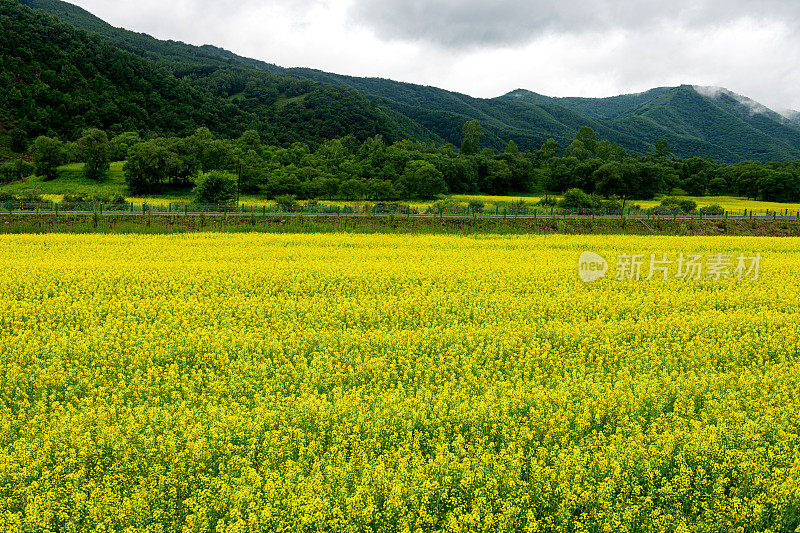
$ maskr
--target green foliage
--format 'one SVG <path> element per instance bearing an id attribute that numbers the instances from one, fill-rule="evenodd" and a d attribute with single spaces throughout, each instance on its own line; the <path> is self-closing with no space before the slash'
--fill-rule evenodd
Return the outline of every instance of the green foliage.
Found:
<path id="1" fill-rule="evenodd" d="M 279 195 L 274 198 L 275 203 L 280 206 L 293 206 L 297 204 L 297 200 L 296 196 L 292 195 Z"/>
<path id="2" fill-rule="evenodd" d="M 574 187 L 565 192 L 558 204 L 559 207 L 567 209 L 577 209 L 579 208 L 584 209 L 593 207 L 593 203 L 591 197 L 583 191 Z"/>
<path id="3" fill-rule="evenodd" d="M 471 212 L 476 213 L 482 213 L 485 207 L 485 203 L 479 200 L 470 200 L 468 204 L 468 206 Z"/>
<path id="4" fill-rule="evenodd" d="M 75 144 L 76 155 L 84 162 L 86 175 L 89 179 L 98 179 L 105 176 L 109 168 L 111 149 L 106 132 L 95 128 L 90 128 L 85 131 Z"/>
<path id="5" fill-rule="evenodd" d="M 703 214 L 713 216 L 720 216 L 725 214 L 725 210 L 717 204 L 712 204 L 707 206 L 702 207 L 700 210 Z"/>
<path id="6" fill-rule="evenodd" d="M 128 158 L 123 167 L 126 182 L 130 191 L 134 194 L 150 193 L 158 191 L 170 177 L 176 174 L 179 164 L 176 154 L 168 149 L 163 140 L 156 139 L 136 144 L 130 148 Z"/>
<path id="7" fill-rule="evenodd" d="M 32 151 L 35 170 L 36 174 L 50 180 L 55 179 L 58 175 L 58 166 L 62 164 L 66 158 L 66 154 L 63 145 L 59 140 L 45 136 L 40 136 L 34 142 Z"/>
<path id="8" fill-rule="evenodd" d="M 109 143 L 110 157 L 112 161 L 123 161 L 127 159 L 130 148 L 134 145 L 143 141 L 137 132 L 124 132 L 112 138 Z"/>
<path id="9" fill-rule="evenodd" d="M 447 187 L 442 174 L 434 165 L 425 161 L 410 161 L 406 166 L 402 176 L 399 181 L 400 187 L 407 192 L 407 197 L 412 198 L 429 199 L 434 197 L 439 194 L 447 192 Z"/>
<path id="10" fill-rule="evenodd" d="M 483 130 L 479 121 L 473 120 L 465 123 L 463 129 L 463 139 L 461 145 L 461 152 L 465 155 L 473 155 L 478 153 L 480 140 L 483 135 Z"/>
<path id="11" fill-rule="evenodd" d="M 213 171 L 201 174 L 193 191 L 194 197 L 194 201 L 199 204 L 209 204 L 216 205 L 229 204 L 234 202 L 236 198 L 236 177 L 230 174 L 219 171 Z"/>
<path id="12" fill-rule="evenodd" d="M 675 211 L 676 209 L 683 213 L 691 213 L 697 209 L 697 205 L 695 201 L 687 199 L 683 199 L 671 197 L 667 197 L 661 200 L 661 206 L 670 211 Z"/>
<path id="13" fill-rule="evenodd" d="M 3 161 L 0 165 L 0 183 L 6 183 L 27 178 L 33 174 L 34 170 L 34 166 L 30 163 L 20 158 L 16 158 Z"/>

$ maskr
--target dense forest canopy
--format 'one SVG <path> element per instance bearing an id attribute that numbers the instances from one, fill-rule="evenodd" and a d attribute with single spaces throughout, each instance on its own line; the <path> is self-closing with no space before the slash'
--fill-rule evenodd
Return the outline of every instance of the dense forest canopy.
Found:
<path id="1" fill-rule="evenodd" d="M 150 194 L 188 188 L 205 181 L 209 173 L 220 172 L 235 184 L 237 191 L 271 198 L 372 200 L 429 199 L 447 194 L 476 193 L 499 195 L 514 193 L 569 193 L 577 207 L 589 207 L 605 199 L 650 199 L 658 195 L 733 195 L 775 201 L 800 201 L 800 161 L 764 164 L 752 161 L 721 165 L 700 157 L 679 159 L 672 156 L 667 141 L 661 141 L 654 152 L 641 156 L 629 153 L 619 145 L 598 138 L 592 128 L 582 127 L 567 147 L 551 139 L 535 151 L 521 151 L 512 140 L 502 152 L 481 146 L 482 126 L 474 120 L 463 125 L 461 149 L 448 145 L 403 140 L 392 143 L 377 135 L 361 141 L 352 136 L 329 140 L 315 147 L 301 141 L 283 147 L 264 142 L 258 132 L 250 129 L 234 140 L 216 137 L 205 127 L 189 136 L 142 138 L 135 132 L 126 132 L 109 138 L 100 130 L 88 130 L 74 143 L 61 144 L 59 140 L 41 136 L 34 144 L 34 162 L 38 173 L 54 178 L 56 165 L 66 160 L 85 162 L 87 176 L 100 179 L 110 160 L 124 160 L 125 177 L 132 194 Z M 215 174 L 216 183 L 224 182 Z"/>
<path id="2" fill-rule="evenodd" d="M 407 136 L 402 128 L 381 109 L 355 91 L 298 78 L 232 66 L 205 68 L 189 65 L 179 79 L 163 66 L 112 46 L 98 36 L 60 22 L 50 15 L 24 7 L 11 0 L 0 0 L 0 22 L 3 38 L 0 42 L 0 134 L 15 138 L 16 148 L 25 149 L 27 142 L 40 135 L 59 136 L 66 140 L 77 138 L 85 128 L 96 127 L 114 134 L 126 131 L 160 135 L 189 135 L 199 127 L 207 127 L 217 134 L 233 139 L 251 128 L 271 143 L 287 145 L 299 141 L 317 145 L 331 138 L 352 135 L 361 140 L 379 134 L 396 141 Z"/>
<path id="3" fill-rule="evenodd" d="M 731 194 L 781 201 L 799 199 L 800 130 L 771 111 L 755 117 L 736 94 L 723 93 L 713 101 L 687 85 L 608 99 L 554 99 L 519 90 L 489 101 L 434 88 L 383 80 L 347 77 L 303 69 L 291 70 L 240 57 L 215 47 L 195 47 L 114 28 L 79 8 L 56 0 L 23 0 L 37 11 L 12 0 L 0 0 L 0 147 L 33 154 L 37 174 L 56 179 L 58 165 L 65 160 L 86 162 L 89 177 L 101 179 L 109 160 L 125 160 L 126 178 L 132 193 L 151 193 L 208 182 L 208 172 L 236 174 L 240 190 L 272 197 L 371 199 L 430 198 L 446 193 L 581 192 L 599 197 L 646 198 L 678 191 L 692 195 Z M 27 172 L 30 166 L 6 164 L 2 179 L 15 179 Z M 757 154 L 750 161 L 741 154 Z"/>
<path id="4" fill-rule="evenodd" d="M 362 140 L 379 132 L 388 140 L 409 139 L 415 141 L 460 144 L 461 127 L 466 121 L 479 120 L 484 130 L 483 145 L 499 151 L 512 139 L 521 150 L 535 151 L 550 137 L 567 146 L 580 126 L 589 126 L 602 138 L 621 145 L 631 153 L 644 154 L 654 151 L 657 141 L 666 139 L 677 157 L 697 156 L 728 163 L 752 159 L 762 162 L 800 160 L 800 120 L 784 117 L 730 91 L 720 90 L 711 95 L 692 86 L 662 87 L 641 93 L 604 98 L 553 98 L 518 89 L 498 98 L 483 99 L 441 89 L 384 79 L 347 76 L 306 68 L 284 68 L 267 62 L 246 58 L 212 45 L 195 46 L 173 41 L 165 41 L 112 26 L 79 7 L 57 0 L 21 0 L 22 4 L 45 11 L 70 24 L 102 37 L 110 45 L 155 63 L 174 76 L 237 106 L 241 103 L 249 114 L 262 109 L 275 114 L 253 127 L 272 142 L 285 145 L 297 141 L 319 143 L 324 135 L 343 136 L 351 134 Z M 315 96 L 307 103 L 299 96 L 290 96 L 279 87 L 276 101 L 271 87 L 288 79 L 321 82 L 302 89 L 303 93 Z M 225 86 L 236 87 L 245 75 L 259 86 L 258 93 L 225 91 Z M 318 134 L 317 125 L 326 125 L 323 135 Z M 315 126 L 302 128 L 307 119 Z M 330 91 L 336 85 L 342 92 Z M 202 124 L 214 130 L 214 124 Z"/>

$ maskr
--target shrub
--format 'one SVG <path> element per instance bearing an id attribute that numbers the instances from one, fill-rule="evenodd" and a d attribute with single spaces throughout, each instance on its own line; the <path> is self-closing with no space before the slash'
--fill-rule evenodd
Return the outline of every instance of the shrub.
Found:
<path id="1" fill-rule="evenodd" d="M 576 188 L 573 188 L 566 191 L 562 199 L 558 202 L 558 206 L 565 209 L 582 209 L 594 207 L 592 199 L 590 196 L 580 189 Z"/>
<path id="2" fill-rule="evenodd" d="M 278 205 L 283 206 L 292 206 L 296 205 L 297 201 L 297 197 L 294 195 L 284 194 L 286 195 L 279 195 L 274 198 L 274 200 Z"/>
<path id="3" fill-rule="evenodd" d="M 439 195 L 437 200 L 431 206 L 432 210 L 438 212 L 440 208 L 444 212 L 456 212 L 461 206 L 460 202 L 452 198 L 447 196 L 443 196 Z"/>
<path id="4" fill-rule="evenodd" d="M 113 195 L 110 200 L 110 203 L 115 204 L 126 204 L 127 200 L 125 196 L 121 194 L 117 193 L 117 194 Z"/>
<path id="5" fill-rule="evenodd" d="M 482 213 L 484 209 L 484 203 L 478 200 L 470 200 L 469 203 L 469 207 L 472 212 L 477 213 Z"/>
<path id="6" fill-rule="evenodd" d="M 82 192 L 78 192 L 73 194 L 69 193 L 64 194 L 62 200 L 65 203 L 108 203 L 110 199 L 106 196 L 98 194 L 93 194 Z"/>
<path id="7" fill-rule="evenodd" d="M 508 213 L 513 214 L 526 214 L 530 205 L 524 200 L 516 200 L 518 201 L 511 202 L 509 208 Z"/>
<path id="8" fill-rule="evenodd" d="M 661 205 L 671 210 L 670 212 L 674 212 L 676 208 L 677 209 L 684 213 L 690 213 L 697 209 L 697 204 L 693 200 L 685 199 L 681 199 L 673 197 L 667 197 L 661 200 Z"/>
<path id="9" fill-rule="evenodd" d="M 552 197 L 547 197 L 546 195 L 546 197 L 539 200 L 537 204 L 538 205 L 548 207 L 554 207 L 558 205 L 558 201 L 556 198 Z"/>
<path id="10" fill-rule="evenodd" d="M 43 199 L 39 190 L 33 189 L 24 189 L 17 194 L 17 199 L 24 202 L 42 202 Z"/>
<path id="11" fill-rule="evenodd" d="M 33 174 L 34 168 L 32 164 L 22 159 L 18 159 L 14 158 L 6 161 L 0 164 L 0 183 L 6 183 L 23 179 Z"/>
<path id="12" fill-rule="evenodd" d="M 716 216 L 720 216 L 725 214 L 725 210 L 717 204 L 712 204 L 699 209 L 705 215 Z"/>
<path id="13" fill-rule="evenodd" d="M 193 191 L 195 200 L 199 204 L 210 204 L 215 205 L 230 204 L 234 202 L 236 197 L 236 179 L 233 175 L 219 171 L 212 171 L 201 175 Z"/>

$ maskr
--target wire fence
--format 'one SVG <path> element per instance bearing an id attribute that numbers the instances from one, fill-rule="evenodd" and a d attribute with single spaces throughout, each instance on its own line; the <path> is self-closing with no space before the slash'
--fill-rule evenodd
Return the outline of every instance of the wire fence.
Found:
<path id="1" fill-rule="evenodd" d="M 0 213 L 83 214 L 123 214 L 196 215 L 200 214 L 229 215 L 320 215 L 335 216 L 358 215 L 386 215 L 442 217 L 500 217 L 565 218 L 569 217 L 592 218 L 641 218 L 648 219 L 691 218 L 695 219 L 712 218 L 800 218 L 800 211 L 787 209 L 777 210 L 757 210 L 751 209 L 729 210 L 715 209 L 711 210 L 699 209 L 687 212 L 676 209 L 667 210 L 662 206 L 646 209 L 635 208 L 615 209 L 576 208 L 572 209 L 536 206 L 518 206 L 486 208 L 476 208 L 468 206 L 443 206 L 435 205 L 422 207 L 393 203 L 358 204 L 348 205 L 298 204 L 281 204 L 265 205 L 170 203 L 166 204 L 81 202 L 31 202 L 17 201 L 0 202 Z"/>

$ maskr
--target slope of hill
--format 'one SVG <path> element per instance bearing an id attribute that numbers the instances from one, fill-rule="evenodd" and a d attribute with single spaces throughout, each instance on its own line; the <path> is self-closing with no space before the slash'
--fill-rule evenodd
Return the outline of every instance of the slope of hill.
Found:
<path id="1" fill-rule="evenodd" d="M 567 145 L 581 126 L 591 126 L 600 138 L 615 142 L 638 154 L 651 151 L 658 140 L 667 139 L 674 154 L 682 158 L 697 155 L 725 162 L 753 159 L 762 161 L 800 159 L 800 119 L 795 116 L 782 116 L 745 98 L 723 90 L 710 91 L 690 86 L 655 88 L 645 92 L 605 98 L 555 98 L 520 89 L 494 99 L 481 99 L 437 88 L 383 79 L 346 76 L 305 68 L 287 68 L 240 56 L 212 45 L 195 46 L 173 41 L 162 41 L 149 36 L 114 27 L 82 9 L 59 0 L 20 0 L 22 4 L 52 13 L 68 23 L 97 34 L 116 47 L 155 62 L 194 87 L 202 89 L 260 120 L 260 128 L 271 132 L 278 142 L 311 138 L 316 141 L 332 136 L 355 132 L 358 138 L 375 131 L 392 140 L 402 137 L 423 141 L 460 143 L 463 123 L 468 120 L 480 120 L 484 130 L 483 145 L 502 150 L 511 139 L 523 150 L 537 149 L 548 137 Z"/>
<path id="2" fill-rule="evenodd" d="M 84 127 L 90 126 L 185 133 L 200 125 L 214 125 L 213 129 L 222 134 L 233 135 L 245 124 L 252 123 L 253 117 L 193 86 L 177 79 L 156 65 L 109 46 L 101 40 L 41 12 L 35 12 L 8 0 L 0 0 L 0 25 L 3 35 L 0 46 L 0 129 L 7 131 L 16 128 L 31 136 L 52 133 L 71 138 Z"/>
<path id="3" fill-rule="evenodd" d="M 97 33 L 115 46 L 163 65 L 177 76 L 189 80 L 225 98 L 231 98 L 239 94 L 231 85 L 242 88 L 248 84 L 261 87 L 260 94 L 264 93 L 263 87 L 269 73 L 291 79 L 299 77 L 333 86 L 342 86 L 359 92 L 377 104 L 394 131 L 413 140 L 447 142 L 460 145 L 463 123 L 471 119 L 480 121 L 486 133 L 482 144 L 500 150 L 513 139 L 522 150 L 536 150 L 549 138 L 554 138 L 563 144 L 569 144 L 580 127 L 586 125 L 595 128 L 603 138 L 622 144 L 631 151 L 646 152 L 652 147 L 648 144 L 587 117 L 548 101 L 544 107 L 525 102 L 513 102 L 496 99 L 480 99 L 432 87 L 375 78 L 362 78 L 340 75 L 307 68 L 285 68 L 264 62 L 242 57 L 217 47 L 205 45 L 199 47 L 173 41 L 162 41 L 146 35 L 114 27 L 79 7 L 57 0 L 20 0 L 27 6 L 49 12 L 80 28 Z M 230 77 L 239 78 L 246 77 L 247 81 L 230 83 Z M 396 134 L 384 133 L 388 139 L 397 138 Z M 238 71 L 234 77 L 229 72 L 233 67 Z"/>
<path id="4" fill-rule="evenodd" d="M 763 161 L 796 159 L 800 158 L 800 150 L 796 143 L 800 141 L 800 132 L 785 127 L 761 113 L 751 116 L 742 116 L 742 110 L 725 101 L 719 105 L 714 98 L 701 94 L 692 86 L 684 85 L 671 90 L 613 121 L 612 126 L 653 143 L 660 139 L 666 139 L 677 154 L 697 155 L 730 162 L 739 160 L 754 159 Z M 788 143 L 780 137 L 794 138 L 793 143 Z M 772 134 L 764 133 L 771 130 Z"/>
<path id="5" fill-rule="evenodd" d="M 600 119 L 605 118 L 614 118 L 631 111 L 651 100 L 669 91 L 670 87 L 662 87 L 635 94 L 627 94 L 604 98 L 558 97 L 550 97 L 522 89 L 518 89 L 500 97 L 500 99 L 523 101 L 539 105 L 546 104 L 556 104 L 588 116 Z"/>
<path id="6" fill-rule="evenodd" d="M 0 46 L 0 88 L 0 133 L 16 129 L 24 131 L 29 138 L 42 134 L 55 134 L 71 140 L 85 127 L 94 126 L 114 132 L 128 130 L 184 135 L 203 125 L 226 137 L 238 136 L 246 129 L 258 129 L 265 141 L 280 145 L 300 141 L 316 144 L 328 139 L 350 135 L 363 139 L 380 133 L 391 141 L 409 137 L 438 140 L 401 116 L 393 117 L 358 92 L 293 76 L 282 76 L 241 66 L 228 64 L 197 52 L 194 62 L 182 60 L 197 48 L 141 36 L 141 41 L 160 46 L 166 52 L 175 51 L 173 62 L 161 62 L 160 55 L 134 54 L 92 33 L 75 28 L 40 10 L 32 10 L 11 0 L 0 0 L 3 36 Z M 140 35 L 114 29 L 83 11 L 64 3 L 48 1 L 44 7 L 61 8 L 55 14 L 78 13 L 85 26 L 122 35 Z M 179 80 L 173 67 L 184 66 Z"/>

